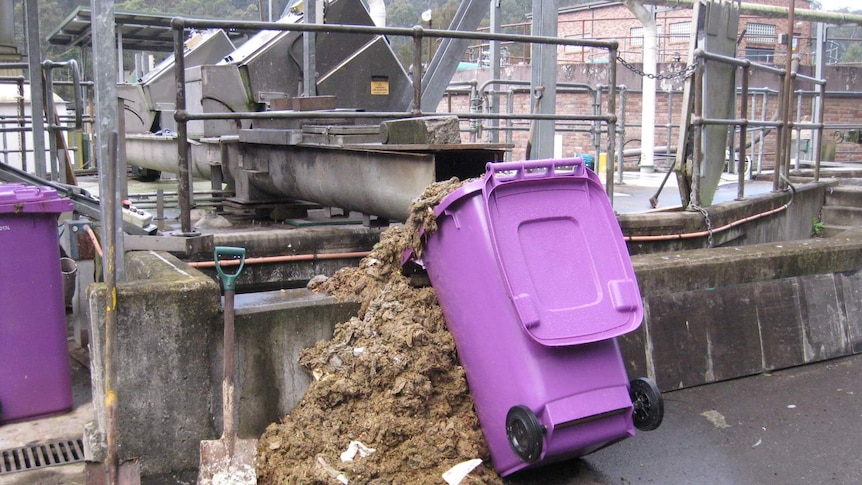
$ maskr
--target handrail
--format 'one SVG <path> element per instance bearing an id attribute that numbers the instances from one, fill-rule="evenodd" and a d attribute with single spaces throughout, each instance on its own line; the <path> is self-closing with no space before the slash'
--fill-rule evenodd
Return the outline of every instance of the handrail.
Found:
<path id="1" fill-rule="evenodd" d="M 190 214 L 191 204 L 189 160 L 190 150 L 186 123 L 193 120 L 244 119 L 324 118 L 332 117 L 332 112 L 304 112 L 300 113 L 279 111 L 218 113 L 189 113 L 186 107 L 184 46 L 185 28 L 210 29 L 220 28 L 246 32 L 269 31 L 278 31 L 352 33 L 412 37 L 414 41 L 413 108 L 412 112 L 358 112 L 338 111 L 337 116 L 343 118 L 383 119 L 388 118 L 421 116 L 421 91 L 422 40 L 426 37 L 439 38 L 508 41 L 527 43 L 589 47 L 607 50 L 611 68 L 608 73 L 609 81 L 608 115 L 589 115 L 580 118 L 589 121 L 600 121 L 608 124 L 608 133 L 616 133 L 616 60 L 619 42 L 613 40 L 571 39 L 555 37 L 512 34 L 454 31 L 424 28 L 418 25 L 411 28 L 384 27 L 336 24 L 296 23 L 277 23 L 250 21 L 233 21 L 192 19 L 176 17 L 170 21 L 174 36 L 175 79 L 177 90 L 174 119 L 177 123 L 178 169 L 178 185 L 181 233 L 192 232 Z M 536 114 L 511 116 L 473 112 L 459 116 L 468 119 L 514 119 L 547 120 L 568 119 L 560 115 Z M 609 160 L 609 173 L 607 187 L 609 197 L 613 198 L 613 155 Z M 614 153 L 614 136 L 610 135 L 607 140 L 608 152 Z"/>
<path id="2" fill-rule="evenodd" d="M 700 134 L 703 126 L 740 126 L 740 146 L 738 150 L 738 163 L 739 183 L 738 199 L 744 198 L 744 185 L 746 134 L 748 127 L 779 128 L 778 155 L 775 164 L 775 175 L 773 183 L 773 190 L 779 190 L 779 182 L 783 179 L 782 170 L 786 172 L 789 168 L 791 135 L 789 130 L 813 129 L 819 132 L 818 139 L 822 140 L 824 126 L 821 113 L 816 114 L 817 118 L 814 123 L 790 120 L 790 111 L 784 107 L 793 93 L 792 83 L 798 80 L 814 83 L 818 88 L 815 96 L 825 97 L 827 81 L 798 74 L 795 65 L 788 69 L 782 69 L 737 58 L 711 53 L 699 48 L 694 51 L 694 58 L 705 62 L 718 62 L 742 69 L 742 85 L 739 91 L 742 99 L 739 119 L 719 119 L 703 117 L 702 105 L 696 101 L 692 123 L 695 128 L 696 139 Z M 758 70 L 777 75 L 783 80 L 791 83 L 788 87 L 784 81 L 778 92 L 781 116 L 779 121 L 752 120 L 748 119 L 748 96 L 750 92 L 760 91 L 766 93 L 774 92 L 764 89 L 756 90 L 749 87 L 750 71 Z M 815 164 L 814 179 L 818 181 L 821 156 L 819 147 L 814 147 L 815 155 Z M 695 141 L 695 165 L 699 165 L 702 147 L 699 141 Z M 693 205 L 699 205 L 698 186 L 695 179 L 692 197 Z M 703 67 L 695 72 L 697 85 L 703 84 Z"/>

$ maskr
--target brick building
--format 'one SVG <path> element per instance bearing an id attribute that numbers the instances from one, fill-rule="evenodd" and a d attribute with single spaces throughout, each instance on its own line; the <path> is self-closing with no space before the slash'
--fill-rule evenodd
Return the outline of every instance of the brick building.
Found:
<path id="1" fill-rule="evenodd" d="M 610 1 L 584 6 L 564 8 L 559 11 L 558 37 L 572 39 L 617 40 L 620 44 L 619 55 L 628 62 L 641 62 L 643 50 L 643 26 L 625 5 L 617 1 Z M 778 41 L 788 34 L 788 21 L 784 19 L 764 17 L 742 14 L 740 18 L 739 30 L 742 35 L 739 45 L 739 56 L 760 63 L 785 64 L 787 48 Z M 691 8 L 648 7 L 653 9 L 657 25 L 658 63 L 671 63 L 675 58 L 686 59 L 692 30 Z M 796 22 L 794 29 L 793 51 L 801 57 L 803 65 L 810 65 L 812 61 L 812 26 L 810 22 Z M 606 62 L 606 53 L 588 48 L 566 47 L 559 50 L 558 59 L 562 63 Z M 747 2 L 772 6 L 788 7 L 791 0 L 747 0 Z M 796 0 L 796 9 L 810 9 L 810 0 Z"/>
<path id="2" fill-rule="evenodd" d="M 643 28 L 632 12 L 619 1 L 599 2 L 589 6 L 563 8 L 559 12 L 558 37 L 619 41 L 619 55 L 637 70 L 642 68 Z M 831 64 L 826 66 L 827 91 L 824 122 L 828 125 L 854 125 L 850 128 L 828 129 L 824 134 L 824 142 L 836 141 L 835 153 L 827 158 L 841 161 L 862 160 L 862 145 L 846 141 L 848 132 L 862 127 L 862 74 L 858 66 Z M 585 85 L 596 87 L 607 83 L 607 50 L 562 46 L 558 49 L 557 114 L 589 114 L 595 112 L 594 99 L 589 93 L 566 92 L 565 85 Z M 760 17 L 741 14 L 738 31 L 745 32 L 739 44 L 738 57 L 783 68 L 787 51 L 779 39 L 788 32 L 788 19 Z M 678 71 L 686 60 L 690 39 L 692 10 L 684 8 L 655 7 L 659 35 L 657 73 Z M 617 100 L 618 114 L 624 134 L 623 141 L 627 149 L 639 147 L 641 133 L 642 79 L 637 72 L 617 66 L 617 84 L 624 88 Z M 681 82 L 657 82 L 655 146 L 675 145 L 681 116 Z M 778 109 L 777 95 L 780 79 L 773 74 L 757 71 L 752 74 L 749 119 L 772 119 Z M 530 71 L 529 59 L 504 65 L 501 83 L 497 85 L 500 106 L 508 113 L 528 113 L 531 109 L 530 95 L 506 86 L 505 81 L 528 80 Z M 816 46 L 812 39 L 812 23 L 798 20 L 794 27 L 794 53 L 801 57 L 801 73 L 813 76 Z M 562 139 L 563 156 L 569 156 L 582 150 L 591 151 L 595 141 L 593 133 L 583 127 L 560 122 L 556 128 Z M 750 158 L 760 161 L 764 170 L 774 166 L 776 134 L 773 129 L 748 136 L 764 135 L 762 141 L 751 148 Z M 812 119 L 811 83 L 799 81 L 794 86 L 793 119 Z M 508 124 L 508 137 L 514 145 L 513 159 L 523 158 L 528 123 Z M 439 111 L 468 112 L 471 108 L 469 95 L 454 95 L 443 100 Z M 480 86 L 488 80 L 490 69 L 480 68 L 475 70 L 459 72 L 455 81 L 475 80 Z M 746 0 L 750 3 L 787 7 L 790 0 Z M 810 9 L 810 0 L 796 0 L 796 9 Z M 800 154 L 803 160 L 813 159 L 813 153 Z M 626 160 L 627 167 L 637 162 L 637 156 Z M 657 165 L 663 166 L 670 162 L 656 158 Z"/>

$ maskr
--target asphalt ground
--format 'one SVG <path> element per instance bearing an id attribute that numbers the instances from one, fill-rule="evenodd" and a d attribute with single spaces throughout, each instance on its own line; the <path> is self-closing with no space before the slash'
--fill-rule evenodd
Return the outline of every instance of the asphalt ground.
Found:
<path id="1" fill-rule="evenodd" d="M 862 484 L 862 454 L 859 449 L 862 432 L 862 354 L 850 357 L 750 377 L 671 392 L 664 394 L 665 416 L 662 425 L 653 432 L 640 432 L 634 437 L 582 458 L 513 476 L 508 482 L 523 485 L 603 484 L 650 483 L 668 485 L 688 485 L 695 484 L 726 485 Z"/>

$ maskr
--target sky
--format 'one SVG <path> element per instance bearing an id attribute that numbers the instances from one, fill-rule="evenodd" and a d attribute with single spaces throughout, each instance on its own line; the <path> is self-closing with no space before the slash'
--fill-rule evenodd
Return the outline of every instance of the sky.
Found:
<path id="1" fill-rule="evenodd" d="M 843 8 L 850 8 L 851 10 L 862 9 L 862 4 L 860 4 L 859 0 L 819 0 L 825 11 L 836 10 Z"/>

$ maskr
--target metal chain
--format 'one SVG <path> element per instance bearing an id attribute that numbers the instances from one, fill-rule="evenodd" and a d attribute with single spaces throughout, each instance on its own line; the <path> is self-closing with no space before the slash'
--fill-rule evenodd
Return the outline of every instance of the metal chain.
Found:
<path id="1" fill-rule="evenodd" d="M 692 204 L 690 207 L 693 209 L 698 210 L 704 217 L 707 228 L 708 234 L 708 248 L 714 248 L 713 229 L 711 221 L 710 216 L 707 210 L 701 206 Z"/>
<path id="2" fill-rule="evenodd" d="M 647 73 L 626 61 L 621 56 L 617 55 L 617 60 L 626 68 L 642 77 L 658 80 L 687 79 L 693 75 L 697 68 L 697 62 L 687 65 L 685 68 L 678 71 L 672 71 L 661 74 L 657 74 Z"/>

